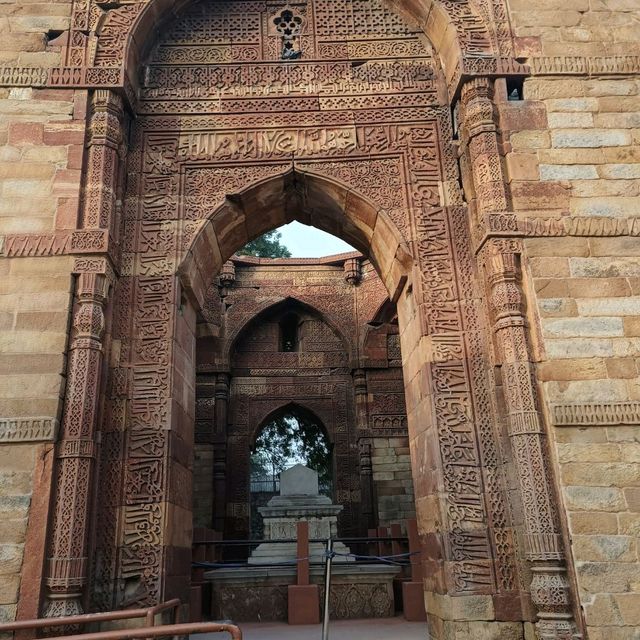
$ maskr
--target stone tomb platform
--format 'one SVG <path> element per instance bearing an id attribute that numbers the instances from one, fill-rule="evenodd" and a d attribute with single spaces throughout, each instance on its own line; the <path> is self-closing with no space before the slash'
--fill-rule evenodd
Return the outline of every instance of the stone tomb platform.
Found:
<path id="1" fill-rule="evenodd" d="M 205 579 L 212 581 L 212 614 L 214 619 L 231 619 L 237 622 L 273 621 L 287 621 L 287 590 L 289 585 L 296 584 L 296 567 L 248 567 L 243 568 L 218 569 L 205 573 Z M 383 564 L 369 565 L 357 565 L 353 563 L 334 563 L 332 569 L 330 611 L 332 619 L 388 618 L 394 615 L 395 607 L 393 585 L 393 580 L 400 572 L 400 568 Z M 321 595 L 324 588 L 324 565 L 310 568 L 310 582 L 319 585 Z"/>

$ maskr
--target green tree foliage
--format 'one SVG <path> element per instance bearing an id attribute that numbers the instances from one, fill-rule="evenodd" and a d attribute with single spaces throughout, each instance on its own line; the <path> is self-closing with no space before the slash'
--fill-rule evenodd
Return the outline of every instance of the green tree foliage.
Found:
<path id="1" fill-rule="evenodd" d="M 322 486 L 328 486 L 331 482 L 331 458 L 328 440 L 317 423 L 306 413 L 292 406 L 285 412 L 272 419 L 264 428 L 257 439 L 256 444 L 251 460 L 251 473 L 254 478 L 275 476 L 295 464 L 302 464 L 318 472 L 319 482 Z"/>
<path id="2" fill-rule="evenodd" d="M 250 242 L 237 252 L 240 255 L 246 255 L 265 258 L 284 258 L 291 257 L 291 253 L 287 247 L 281 243 L 282 234 L 275 229 L 261 236 Z"/>

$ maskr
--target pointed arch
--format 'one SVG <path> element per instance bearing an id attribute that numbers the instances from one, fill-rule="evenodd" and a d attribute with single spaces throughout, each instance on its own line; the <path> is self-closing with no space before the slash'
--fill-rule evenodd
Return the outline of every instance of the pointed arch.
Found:
<path id="1" fill-rule="evenodd" d="M 319 228 L 348 242 L 371 260 L 385 285 L 391 299 L 397 299 L 405 285 L 413 264 L 413 257 L 406 241 L 387 213 L 381 210 L 367 198 L 339 180 L 292 167 L 288 172 L 255 182 L 237 193 L 227 195 L 226 200 L 213 210 L 211 215 L 203 224 L 183 255 L 178 270 L 184 289 L 202 305 L 212 274 L 219 271 L 224 263 L 244 244 L 264 233 L 294 220 Z"/>
<path id="2" fill-rule="evenodd" d="M 349 361 L 354 357 L 355 347 L 352 340 L 347 337 L 336 321 L 330 314 L 319 309 L 296 297 L 287 296 L 278 301 L 268 300 L 258 304 L 255 313 L 233 327 L 225 343 L 223 356 L 225 362 L 231 364 L 233 353 L 238 343 L 247 332 L 251 330 L 252 326 L 260 320 L 278 312 L 279 309 L 285 309 L 290 303 L 327 324 L 340 340 L 343 345 Z"/>
<path id="3" fill-rule="evenodd" d="M 329 444 L 333 446 L 335 438 L 328 427 L 326 423 L 328 416 L 323 417 L 300 400 L 291 400 L 283 399 L 281 404 L 276 407 L 271 407 L 262 415 L 257 415 L 255 425 L 251 434 L 250 440 L 252 451 L 255 446 L 256 440 L 267 425 L 278 416 L 290 412 L 297 411 L 313 420 L 322 432 Z"/>

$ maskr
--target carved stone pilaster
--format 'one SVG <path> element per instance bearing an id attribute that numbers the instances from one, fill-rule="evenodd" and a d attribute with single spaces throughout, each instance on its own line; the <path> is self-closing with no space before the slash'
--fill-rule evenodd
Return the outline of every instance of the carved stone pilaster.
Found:
<path id="1" fill-rule="evenodd" d="M 215 422 L 213 464 L 213 528 L 223 533 L 226 509 L 226 480 L 227 472 L 226 468 L 227 446 L 226 447 L 228 416 L 229 390 L 230 381 L 228 373 L 217 374 L 215 386 Z"/>
<path id="2" fill-rule="evenodd" d="M 498 140 L 493 101 L 493 84 L 489 78 L 476 78 L 463 85 L 461 97 L 461 139 L 468 149 L 473 181 L 477 216 L 481 217 L 490 212 L 506 211 L 508 207 L 508 197 L 498 145 Z"/>
<path id="3" fill-rule="evenodd" d="M 122 98 L 113 91 L 100 89 L 95 91 L 92 98 L 89 125 L 88 155 L 81 227 L 86 229 L 93 228 L 108 229 L 110 236 L 115 236 L 115 215 L 120 169 L 120 157 L 123 140 L 123 127 L 124 111 Z"/>
<path id="4" fill-rule="evenodd" d="M 508 432 L 519 482 L 523 505 L 525 556 L 531 563 L 532 574 L 531 595 L 538 612 L 537 633 L 542 640 L 560 639 L 567 640 L 579 637 L 571 612 L 570 589 L 566 571 L 558 512 L 552 480 L 552 471 L 548 456 L 548 444 L 538 404 L 533 365 L 530 358 L 524 308 L 524 300 L 520 286 L 519 260 L 521 249 L 520 241 L 512 239 L 491 239 L 484 245 L 481 256 L 489 285 L 489 303 L 492 316 L 498 360 L 502 367 L 505 404 L 507 408 Z"/>
<path id="5" fill-rule="evenodd" d="M 99 273 L 81 273 L 78 278 L 77 296 L 72 323 L 72 338 L 69 350 L 68 378 L 60 438 L 56 452 L 58 461 L 52 531 L 46 576 L 47 600 L 44 613 L 46 618 L 81 613 L 83 593 L 87 580 L 89 511 L 96 451 L 95 434 L 98 417 L 100 383 L 103 353 L 102 339 L 105 331 L 104 307 L 108 285 L 107 275 Z"/>
<path id="6" fill-rule="evenodd" d="M 375 527 L 375 502 L 372 466 L 372 440 L 369 429 L 368 394 L 366 372 L 362 369 L 356 369 L 353 373 L 356 419 L 356 424 L 358 432 L 359 460 L 361 487 L 361 509 L 363 524 L 367 528 Z"/>

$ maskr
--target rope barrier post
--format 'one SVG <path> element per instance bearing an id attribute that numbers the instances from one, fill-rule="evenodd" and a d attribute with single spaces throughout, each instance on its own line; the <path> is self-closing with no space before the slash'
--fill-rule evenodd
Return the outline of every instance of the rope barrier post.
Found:
<path id="1" fill-rule="evenodd" d="M 330 537 L 327 541 L 327 556 L 325 566 L 325 582 L 324 605 L 323 617 L 322 636 L 322 640 L 329 640 L 329 634 L 330 602 L 331 575 L 333 555 L 333 541 Z"/>

